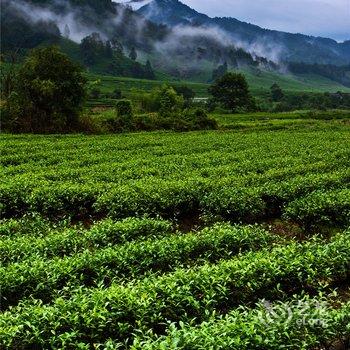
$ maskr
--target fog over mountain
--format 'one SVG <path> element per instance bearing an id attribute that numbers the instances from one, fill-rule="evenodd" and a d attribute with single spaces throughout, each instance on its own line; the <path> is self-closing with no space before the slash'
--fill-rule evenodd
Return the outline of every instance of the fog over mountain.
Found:
<path id="1" fill-rule="evenodd" d="M 68 54 L 82 62 L 86 61 L 79 46 L 82 39 L 93 33 L 98 33 L 99 38 L 105 42 L 118 42 L 123 48 L 124 56 L 128 56 L 131 49 L 136 49 L 139 62 L 150 60 L 154 68 L 180 78 L 210 79 L 212 71 L 226 65 L 231 69 L 240 69 L 248 66 L 256 69 L 271 70 L 281 73 L 292 70 L 320 74 L 348 85 L 348 68 L 330 69 L 326 67 L 307 68 L 293 65 L 296 64 L 344 66 L 350 64 L 350 41 L 339 43 L 331 39 L 288 33 L 266 29 L 229 17 L 211 17 L 196 10 L 177 0 L 134 1 L 122 4 L 108 0 L 95 1 L 91 0 L 1 0 L 1 47 L 3 51 L 9 50 L 28 49 L 44 44 L 57 44 L 63 46 Z M 125 70 L 121 65 L 133 65 L 124 60 L 122 64 L 111 57 L 112 63 L 104 56 L 102 73 L 118 74 Z M 76 42 L 73 46 L 66 41 Z"/>
<path id="2" fill-rule="evenodd" d="M 216 17 L 212 18 L 197 11 L 177 0 L 152 0 L 136 11 L 155 23 L 162 23 L 172 27 L 179 25 L 204 26 L 215 28 L 219 28 L 229 34 L 235 43 L 250 52 L 254 52 L 272 60 L 299 61 L 310 63 L 339 64 L 346 64 L 350 62 L 350 41 L 339 44 L 335 40 L 310 36 L 299 34 L 294 34 L 266 29 L 228 17 Z M 138 6 L 141 3 L 136 0 Z"/>
<path id="3" fill-rule="evenodd" d="M 315 36 L 328 37 L 340 41 L 345 41 L 350 39 L 350 1 L 346 0 L 284 0 L 286 1 L 272 0 L 246 1 L 244 0 L 221 0 L 219 6 L 216 0 L 183 0 L 183 3 L 190 6 L 200 12 L 212 17 L 233 17 L 246 22 L 255 24 L 265 28 L 294 33 L 301 33 Z M 136 1 L 125 0 L 137 9 L 153 0 L 134 0 Z"/>

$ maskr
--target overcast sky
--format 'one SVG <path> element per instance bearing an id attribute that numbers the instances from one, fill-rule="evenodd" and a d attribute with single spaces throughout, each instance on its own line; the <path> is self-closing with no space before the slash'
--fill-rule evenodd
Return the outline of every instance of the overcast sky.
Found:
<path id="1" fill-rule="evenodd" d="M 300 32 L 313 35 L 328 36 L 338 40 L 350 39 L 350 0 L 247 0 L 184 0 L 185 3 L 196 9 L 206 13 L 212 16 L 232 16 L 238 19 L 250 22 L 266 28 L 276 29 L 285 31 L 296 32 Z"/>
<path id="2" fill-rule="evenodd" d="M 234 17 L 240 20 L 256 24 L 265 28 L 274 29 L 291 32 L 298 32 L 318 36 L 330 37 L 340 41 L 350 39 L 350 0 L 181 0 L 185 3 L 200 12 L 206 13 L 210 16 L 225 16 Z"/>

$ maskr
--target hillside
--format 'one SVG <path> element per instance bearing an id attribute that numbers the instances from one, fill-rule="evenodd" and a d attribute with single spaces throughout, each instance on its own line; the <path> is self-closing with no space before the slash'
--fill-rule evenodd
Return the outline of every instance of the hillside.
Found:
<path id="1" fill-rule="evenodd" d="M 242 71 L 246 76 L 254 96 L 263 96 L 268 92 L 271 85 L 277 82 L 287 93 L 298 93 L 307 92 L 314 93 L 331 92 L 335 93 L 339 90 L 350 93 L 350 89 L 328 79 L 317 76 L 307 75 L 296 77 L 292 75 L 286 75 L 282 76 L 278 74 L 270 72 L 263 72 L 259 77 L 252 71 L 247 69 Z M 92 81 L 101 81 L 100 89 L 104 93 L 112 92 L 117 86 L 125 96 L 129 96 L 138 92 L 149 91 L 166 83 L 175 86 L 186 85 L 195 91 L 197 97 L 208 97 L 208 90 L 209 84 L 199 82 L 195 82 L 183 80 L 172 79 L 160 76 L 155 80 L 136 79 L 132 78 L 115 77 L 108 75 L 101 75 L 89 73 L 88 78 Z"/>
<path id="2" fill-rule="evenodd" d="M 47 0 L 3 0 L 1 4 L 1 49 L 3 53 L 14 51 L 26 54 L 27 50 L 42 45 L 58 45 L 71 57 L 83 65 L 90 71 L 98 74 L 150 79 L 162 75 L 183 80 L 205 83 L 211 82 L 215 77 L 214 71 L 226 62 L 228 70 L 239 70 L 247 73 L 248 78 L 254 86 L 269 88 L 272 83 L 279 80 L 284 87 L 291 80 L 300 85 L 295 89 L 319 90 L 332 89 L 345 90 L 344 86 L 350 86 L 350 66 L 338 67 L 334 65 L 346 62 L 341 58 L 344 51 L 349 58 L 350 42 L 338 44 L 329 39 L 315 38 L 266 30 L 231 18 L 211 18 L 196 11 L 176 0 L 155 0 L 142 7 L 136 12 L 126 6 L 107 0 L 96 2 L 88 0 L 66 0 L 59 2 Z M 319 62 L 333 62 L 330 66 L 316 66 L 303 63 L 292 70 L 289 62 L 279 60 L 283 52 L 283 58 L 298 61 L 298 56 L 303 57 L 304 62 L 313 62 L 313 54 Z M 87 38 L 88 47 L 82 50 L 81 41 Z M 132 49 L 135 53 L 135 59 L 129 59 Z M 311 47 L 304 43 L 308 40 Z M 288 46 L 289 54 L 284 51 Z M 323 86 L 318 87 L 320 80 Z M 328 58 L 323 60 L 327 52 Z M 310 44 L 311 38 L 315 44 Z"/>

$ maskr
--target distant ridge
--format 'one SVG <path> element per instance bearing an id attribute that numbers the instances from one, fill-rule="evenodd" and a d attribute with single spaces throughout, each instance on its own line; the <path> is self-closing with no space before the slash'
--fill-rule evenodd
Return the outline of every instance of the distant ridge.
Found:
<path id="1" fill-rule="evenodd" d="M 333 39 L 309 36 L 308 35 L 288 33 L 274 30 L 264 29 L 259 26 L 240 21 L 234 18 L 228 17 L 220 17 L 212 18 L 197 11 L 177 0 L 153 0 L 141 7 L 137 12 L 153 22 L 167 25 L 171 27 L 179 25 L 204 26 L 210 26 L 219 28 L 225 31 L 235 39 L 259 46 L 267 46 L 267 50 L 278 49 L 281 53 L 280 59 L 285 61 L 311 63 L 343 65 L 350 64 L 350 40 L 343 43 L 338 43 Z"/>

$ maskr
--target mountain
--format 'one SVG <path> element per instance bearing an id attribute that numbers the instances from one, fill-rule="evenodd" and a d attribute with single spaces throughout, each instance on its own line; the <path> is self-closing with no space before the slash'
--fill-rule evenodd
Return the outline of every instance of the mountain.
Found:
<path id="1" fill-rule="evenodd" d="M 350 63 L 350 42 L 338 43 L 332 39 L 289 33 L 266 29 L 228 17 L 219 18 L 219 17 L 212 18 L 206 15 L 200 13 L 177 0 L 153 0 L 140 8 L 137 12 L 145 17 L 155 23 L 162 24 L 172 27 L 183 25 L 197 27 L 215 28 L 221 30 L 244 49 L 252 53 L 277 61 L 297 62 L 325 64 L 345 65 Z"/>
<path id="2" fill-rule="evenodd" d="M 322 76 L 344 85 L 350 86 L 350 66 L 344 66 L 350 60 L 350 41 L 339 44 L 330 39 L 311 37 L 299 34 L 292 34 L 268 30 L 231 18 L 212 18 L 200 13 L 177 0 L 133 0 L 127 4 L 137 5 L 137 12 L 127 5 L 107 0 L 1 0 L 1 52 L 5 54 L 15 51 L 25 55 L 29 49 L 39 46 L 55 44 L 77 61 L 83 64 L 91 71 L 106 74 L 146 78 L 153 77 L 152 68 L 177 78 L 206 82 L 211 81 L 227 70 L 244 70 L 248 67 L 256 77 L 264 72 L 275 72 L 279 74 L 288 71 L 297 75 L 305 74 Z M 131 50 L 136 53 L 137 59 L 130 55 Z"/>
<path id="3" fill-rule="evenodd" d="M 155 23 L 169 25 L 167 26 L 186 25 L 206 24 L 210 22 L 210 18 L 206 15 L 199 13 L 193 9 L 177 0 L 155 0 L 148 3 L 140 8 L 137 12 L 145 17 Z"/>

